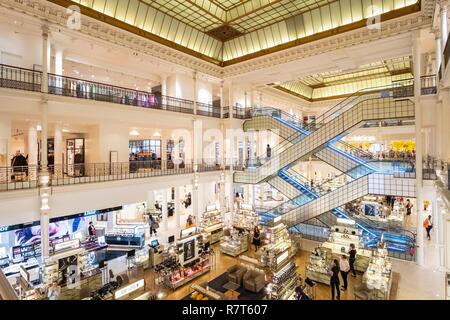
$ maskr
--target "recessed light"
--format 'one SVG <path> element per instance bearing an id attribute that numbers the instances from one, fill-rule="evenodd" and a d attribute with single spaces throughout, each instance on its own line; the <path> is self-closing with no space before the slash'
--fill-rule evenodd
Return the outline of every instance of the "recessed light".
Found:
<path id="1" fill-rule="evenodd" d="M 36 128 L 37 131 L 42 131 L 42 126 L 41 125 L 37 125 Z"/>

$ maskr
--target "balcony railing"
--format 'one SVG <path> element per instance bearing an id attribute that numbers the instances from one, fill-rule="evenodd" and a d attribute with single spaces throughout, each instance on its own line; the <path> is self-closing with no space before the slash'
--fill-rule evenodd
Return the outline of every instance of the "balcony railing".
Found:
<path id="1" fill-rule="evenodd" d="M 41 72 L 23 68 L 5 65 L 0 65 L 0 87 L 5 88 L 9 88 L 29 91 L 40 92 L 41 90 L 41 84 L 42 74 Z"/>
<path id="2" fill-rule="evenodd" d="M 421 82 L 421 95 L 427 95 L 436 94 L 437 92 L 437 82 L 436 75 L 430 75 L 426 76 L 423 76 L 420 78 Z"/>
<path id="3" fill-rule="evenodd" d="M 56 186 L 102 182 L 143 178 L 194 173 L 195 167 L 192 162 L 187 163 L 183 162 L 179 163 L 175 163 L 172 161 L 153 160 L 155 161 L 134 161 L 114 163 L 90 163 L 71 165 L 56 165 L 48 166 L 48 170 L 50 174 L 50 186 Z M 28 166 L 0 167 L 0 191 L 31 189 L 38 187 L 38 179 L 41 172 L 41 167 L 37 165 Z M 198 164 L 196 167 L 197 172 L 204 172 L 219 171 L 225 169 L 225 165 L 222 165 L 217 161 L 207 159 Z"/>

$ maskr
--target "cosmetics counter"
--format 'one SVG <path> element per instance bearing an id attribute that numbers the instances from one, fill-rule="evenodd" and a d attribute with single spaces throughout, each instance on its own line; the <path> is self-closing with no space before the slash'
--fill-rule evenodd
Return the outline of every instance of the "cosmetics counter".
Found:
<path id="1" fill-rule="evenodd" d="M 297 268 L 292 260 L 295 254 L 287 228 L 279 219 L 276 219 L 273 226 L 265 227 L 262 234 L 266 244 L 262 246 L 257 254 L 258 259 L 266 271 L 267 278 L 270 279 L 267 289 L 269 298 L 286 300 L 291 298 L 295 291 L 295 287 L 297 287 L 300 281 L 297 272 Z"/>
<path id="2" fill-rule="evenodd" d="M 234 214 L 233 221 L 233 227 L 240 230 L 253 230 L 255 226 L 259 224 L 259 218 L 257 214 L 253 211 L 253 207 L 251 205 L 245 204 L 241 204 L 240 209 Z"/>
<path id="3" fill-rule="evenodd" d="M 210 205 L 212 206 L 207 206 L 206 210 L 203 214 L 200 223 L 201 232 L 207 236 L 211 245 L 219 241 L 223 235 L 224 225 L 222 217 L 222 213 L 216 205 Z"/>
<path id="4" fill-rule="evenodd" d="M 371 260 L 366 271 L 363 276 L 362 282 L 365 283 L 368 288 L 371 289 L 370 299 L 375 300 L 389 300 L 392 283 L 392 265 L 388 257 L 388 253 L 384 244 L 382 247 L 378 248 Z"/>
<path id="5" fill-rule="evenodd" d="M 203 235 L 196 233 L 195 234 L 186 236 L 177 241 L 176 244 L 166 248 L 163 253 L 162 262 L 154 267 L 156 274 L 155 281 L 157 285 L 163 285 L 173 290 L 210 271 L 210 254 L 205 248 Z"/>
<path id="6" fill-rule="evenodd" d="M 330 265 L 328 257 L 331 253 L 329 249 L 322 248 L 318 247 L 320 248 L 315 248 L 314 252 L 310 256 L 309 261 L 306 266 L 306 277 L 316 282 L 322 283 L 328 285 L 330 284 L 329 265 Z"/>
<path id="7" fill-rule="evenodd" d="M 190 288 L 194 291 L 190 294 L 190 298 L 193 300 L 228 300 L 231 298 L 229 298 L 222 293 L 213 289 L 209 287 L 208 287 L 207 283 L 203 283 L 205 284 L 193 284 Z"/>
<path id="8" fill-rule="evenodd" d="M 350 249 L 350 244 L 354 244 L 357 251 L 357 254 L 355 264 L 355 270 L 363 272 L 367 269 L 370 259 L 372 256 L 372 251 L 370 250 L 363 249 L 361 243 L 361 231 L 356 228 L 349 226 L 342 226 L 336 225 L 331 228 L 329 240 L 323 243 L 322 246 L 324 249 L 328 249 L 332 252 L 326 256 L 330 264 L 333 259 L 339 259 L 343 254 L 348 256 L 348 252 Z"/>
<path id="9" fill-rule="evenodd" d="M 247 231 L 240 231 L 236 229 L 230 229 L 230 236 L 224 236 L 221 241 L 220 246 L 220 250 L 221 252 L 234 257 L 238 256 L 248 250 L 250 241 L 250 233 Z"/>
<path id="10" fill-rule="evenodd" d="M 134 227 L 123 228 L 125 227 L 118 228 L 114 228 L 114 231 L 106 233 L 105 238 L 106 243 L 111 247 L 120 246 L 140 248 L 144 247 L 145 241 L 145 230 L 143 226 L 132 226 Z"/>

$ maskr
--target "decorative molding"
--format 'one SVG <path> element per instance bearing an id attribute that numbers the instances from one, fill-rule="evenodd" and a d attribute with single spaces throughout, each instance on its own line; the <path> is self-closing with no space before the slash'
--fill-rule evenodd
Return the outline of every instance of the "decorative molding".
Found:
<path id="1" fill-rule="evenodd" d="M 64 8 L 44 0 L 2 0 L 0 6 L 40 19 L 48 23 L 51 29 L 63 29 L 70 34 L 80 33 L 148 55 L 176 65 L 182 66 L 219 79 L 228 78 L 286 63 L 327 52 L 390 37 L 396 35 L 431 26 L 435 1 L 429 0 L 422 0 L 421 11 L 398 18 L 382 22 L 382 30 L 362 28 L 284 50 L 225 67 L 218 66 L 174 49 L 112 26 L 92 18 L 83 16 L 81 30 L 77 31 L 68 29 L 66 25 L 68 14 Z"/>
<path id="2" fill-rule="evenodd" d="M 231 77 L 262 69 L 308 57 L 352 46 L 386 38 L 403 33 L 407 33 L 416 30 L 430 26 L 432 21 L 431 16 L 425 16 L 420 12 L 385 22 L 383 22 L 381 30 L 364 28 L 353 31 L 300 46 L 280 52 L 259 58 L 229 66 L 224 68 L 224 78 Z"/>

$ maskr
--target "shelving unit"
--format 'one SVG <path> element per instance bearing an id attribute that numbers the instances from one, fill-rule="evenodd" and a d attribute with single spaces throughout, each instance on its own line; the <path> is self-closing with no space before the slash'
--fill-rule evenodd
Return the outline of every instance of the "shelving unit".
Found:
<path id="1" fill-rule="evenodd" d="M 222 218 L 222 214 L 218 208 L 214 205 L 212 206 L 208 206 L 206 211 L 202 215 L 200 223 L 200 227 L 202 231 L 202 233 L 206 234 L 211 244 L 213 244 L 219 241 L 223 235 L 223 231 L 224 225 Z"/>
<path id="2" fill-rule="evenodd" d="M 292 260 L 294 251 L 292 250 L 294 249 L 286 227 L 283 223 L 277 222 L 274 226 L 266 227 L 263 232 L 265 244 L 260 250 L 258 257 L 261 264 L 266 270 L 270 281 L 267 287 L 268 296 L 270 299 L 285 300 L 290 300 L 295 292 L 295 288 L 300 284 L 300 279 L 297 273 L 297 267 Z"/>
<path id="3" fill-rule="evenodd" d="M 259 224 L 259 218 L 257 214 L 253 211 L 251 206 L 243 204 L 242 204 L 240 210 L 235 213 L 233 220 L 233 227 L 240 230 L 253 230 L 255 226 Z"/>

